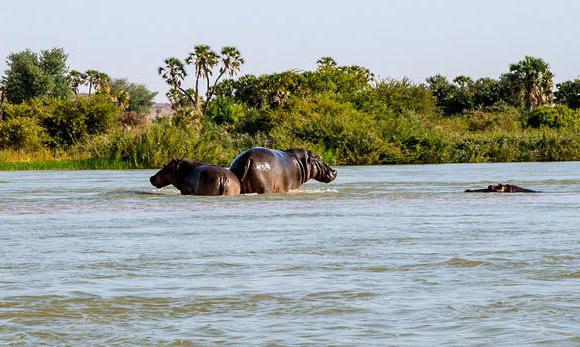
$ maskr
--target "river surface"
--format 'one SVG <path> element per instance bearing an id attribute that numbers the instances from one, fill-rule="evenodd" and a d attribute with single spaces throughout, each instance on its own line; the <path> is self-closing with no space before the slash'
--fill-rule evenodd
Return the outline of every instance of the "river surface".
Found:
<path id="1" fill-rule="evenodd" d="M 426 345 L 580 345 L 580 162 L 557 163 L 472 164 L 407 166 L 338 167 L 339 176 L 332 185 L 311 181 L 301 191 L 286 194 L 215 197 L 180 196 L 174 188 L 155 189 L 147 182 L 152 170 L 116 171 L 62 171 L 0 172 L 0 344 L 137 345 L 305 344 Z M 544 191 L 536 194 L 466 194 L 463 190 L 501 182 L 510 183 Z"/>

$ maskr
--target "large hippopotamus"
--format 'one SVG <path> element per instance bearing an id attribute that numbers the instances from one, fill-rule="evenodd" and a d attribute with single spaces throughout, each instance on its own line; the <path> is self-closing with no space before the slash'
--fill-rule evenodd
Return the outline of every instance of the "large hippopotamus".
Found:
<path id="1" fill-rule="evenodd" d="M 150 183 L 159 189 L 170 184 L 179 189 L 182 195 L 236 195 L 240 194 L 240 185 L 237 176 L 227 169 L 214 165 L 187 159 L 174 159 L 169 162 L 158 172 L 150 178 Z"/>
<path id="2" fill-rule="evenodd" d="M 496 185 L 490 185 L 486 188 L 482 189 L 468 189 L 464 192 L 481 192 L 488 193 L 486 192 L 508 193 L 536 193 L 537 191 L 532 190 L 520 187 L 515 185 L 505 184 L 500 183 Z"/>
<path id="3" fill-rule="evenodd" d="M 260 147 L 254 147 L 237 156 L 230 165 L 230 169 L 239 179 L 242 193 L 259 193 L 257 194 L 284 192 L 298 188 L 304 183 L 311 179 L 326 183 L 332 182 L 336 178 L 337 172 L 322 161 L 320 157 L 312 152 L 304 149 L 277 150 Z"/>

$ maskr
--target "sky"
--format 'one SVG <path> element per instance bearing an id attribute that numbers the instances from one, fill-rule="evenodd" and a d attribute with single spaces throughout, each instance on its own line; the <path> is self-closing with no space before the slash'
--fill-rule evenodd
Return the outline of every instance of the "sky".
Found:
<path id="1" fill-rule="evenodd" d="M 207 44 L 217 50 L 225 45 L 238 47 L 246 61 L 240 73 L 262 74 L 292 69 L 306 70 L 314 69 L 318 58 L 331 55 L 341 65 L 363 65 L 382 78 L 409 78 L 418 82 L 437 73 L 452 77 L 463 74 L 475 77 L 497 77 L 507 70 L 508 65 L 527 55 L 541 57 L 549 63 L 557 81 L 580 77 L 580 0 L 361 0 L 356 1 L 328 0 L 256 1 L 114 0 L 1 0 L 0 5 L 0 57 L 28 48 L 36 51 L 56 47 L 63 47 L 68 54 L 70 68 L 79 70 L 96 69 L 116 78 L 127 78 L 160 93 L 156 100 L 163 101 L 166 87 L 156 71 L 166 57 L 175 56 L 183 59 L 196 44 Z M 0 62 L 0 72 L 7 68 L 3 58 Z"/>

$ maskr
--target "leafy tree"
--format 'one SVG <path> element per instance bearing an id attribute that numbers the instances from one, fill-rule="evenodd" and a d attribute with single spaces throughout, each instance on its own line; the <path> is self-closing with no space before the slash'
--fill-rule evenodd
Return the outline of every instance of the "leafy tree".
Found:
<path id="1" fill-rule="evenodd" d="M 268 107 L 275 108 L 283 105 L 293 97 L 305 97 L 320 94 L 331 94 L 342 100 L 349 101 L 355 100 L 359 94 L 372 88 L 373 75 L 368 69 L 358 66 L 337 66 L 336 62 L 330 57 L 323 57 L 318 62 L 318 70 L 302 72 L 293 70 L 259 76 L 249 75 L 242 76 L 237 80 L 226 80 L 219 84 L 215 88 L 217 94 L 224 97 L 233 97 L 236 101 L 244 103 L 248 106 L 258 108 Z"/>
<path id="2" fill-rule="evenodd" d="M 557 84 L 557 90 L 555 93 L 555 100 L 557 103 L 566 105 L 570 108 L 575 109 L 580 109 L 580 78 L 575 80 L 567 81 Z"/>
<path id="3" fill-rule="evenodd" d="M 40 54 L 27 50 L 20 52 L 10 54 L 7 59 L 8 68 L 5 72 L 4 78 L 6 98 L 10 103 L 20 103 L 35 97 L 44 96 L 63 98 L 67 97 L 69 93 L 68 89 L 66 60 L 67 56 L 62 48 L 55 48 L 50 50 L 43 50 Z"/>
<path id="4" fill-rule="evenodd" d="M 521 105 L 524 105 L 526 109 L 530 110 L 534 107 L 550 103 L 552 100 L 553 76 L 548 64 L 541 59 L 529 56 L 527 56 L 519 62 L 509 66 L 509 72 L 502 77 L 510 88 L 516 101 L 519 101 Z"/>
<path id="5" fill-rule="evenodd" d="M 67 61 L 68 57 L 63 48 L 53 48 L 55 49 L 41 51 L 39 61 L 41 68 L 47 76 L 48 86 L 47 85 L 48 90 L 47 97 L 65 98 L 69 96 L 70 92 L 68 86 L 68 80 L 67 76 L 68 72 Z"/>
<path id="6" fill-rule="evenodd" d="M 367 112 L 376 114 L 377 116 L 402 115 L 406 112 L 412 112 L 423 115 L 430 115 L 436 113 L 436 100 L 429 89 L 424 84 L 417 84 L 405 78 L 400 80 L 388 79 L 377 81 L 374 87 L 361 95 L 354 103 L 358 110 L 363 110 Z"/>
<path id="7" fill-rule="evenodd" d="M 357 65 L 347 66 L 338 66 L 335 60 L 330 57 L 322 57 L 317 62 L 318 67 L 316 71 L 303 73 L 306 85 L 312 92 L 323 93 L 333 93 L 337 95 L 342 99 L 347 100 L 351 100 L 354 95 L 363 91 L 371 87 L 371 83 L 374 79 L 374 75 L 366 68 Z"/>
<path id="8" fill-rule="evenodd" d="M 433 95 L 437 100 L 438 105 L 441 107 L 444 114 L 449 115 L 459 114 L 472 106 L 469 93 L 469 87 L 472 83 L 470 79 L 464 76 L 460 76 L 455 79 L 453 83 L 449 82 L 446 77 L 439 74 L 428 78 L 427 77 L 426 81 Z"/>
<path id="9" fill-rule="evenodd" d="M 153 104 L 153 100 L 157 94 L 156 92 L 152 92 L 147 89 L 145 85 L 130 82 L 126 79 L 114 79 L 111 83 L 111 93 L 117 100 L 123 110 L 129 112 L 134 112 L 143 113 L 148 111 Z"/>
<path id="10" fill-rule="evenodd" d="M 3 106 L 6 98 L 5 87 L 4 79 L 0 79 L 0 120 L 2 120 L 4 119 L 4 115 Z"/>
<path id="11" fill-rule="evenodd" d="M 473 93 L 473 104 L 477 107 L 489 107 L 494 105 L 501 101 L 507 101 L 504 97 L 504 93 L 502 89 L 502 85 L 500 81 L 495 79 L 489 78 L 481 78 L 472 83 Z"/>
<path id="12" fill-rule="evenodd" d="M 29 99 L 45 94 L 48 82 L 46 74 L 42 70 L 39 63 L 38 55 L 30 50 L 27 50 L 22 52 L 9 54 L 7 61 L 8 68 L 5 72 L 4 78 L 6 98 L 8 102 L 17 104 Z"/>

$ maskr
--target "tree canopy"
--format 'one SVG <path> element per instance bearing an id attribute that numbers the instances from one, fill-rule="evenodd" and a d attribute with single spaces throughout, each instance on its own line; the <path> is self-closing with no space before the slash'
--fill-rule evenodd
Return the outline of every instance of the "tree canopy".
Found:
<path id="1" fill-rule="evenodd" d="M 19 103 L 37 97 L 43 96 L 61 98 L 65 98 L 70 95 L 67 76 L 68 69 L 66 60 L 67 56 L 62 48 L 54 48 L 36 53 L 30 50 L 10 54 L 7 59 L 7 69 L 5 72 L 4 81 L 6 97 L 7 101 L 11 103 Z"/>

